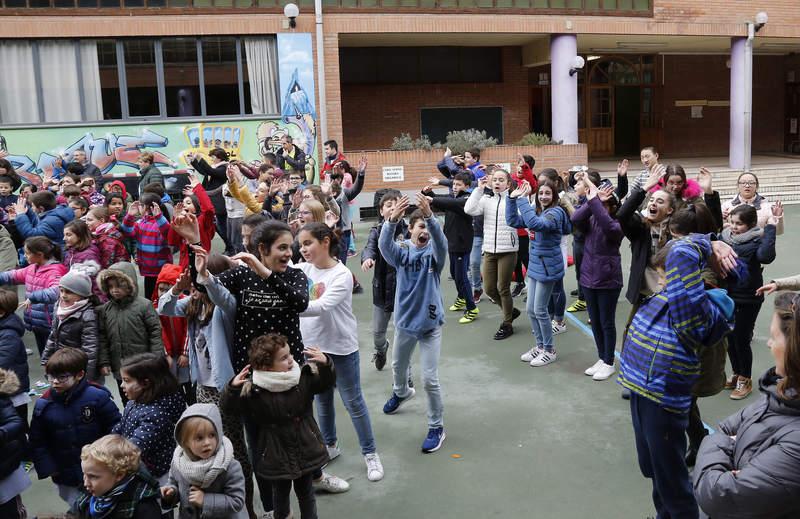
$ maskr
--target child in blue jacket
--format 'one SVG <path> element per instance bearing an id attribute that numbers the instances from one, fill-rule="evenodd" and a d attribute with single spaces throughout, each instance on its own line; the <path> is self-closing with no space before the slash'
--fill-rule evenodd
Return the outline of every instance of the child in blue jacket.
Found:
<path id="1" fill-rule="evenodd" d="M 422 445 L 422 452 L 429 453 L 438 450 L 446 437 L 443 425 L 443 405 L 438 376 L 438 364 L 441 347 L 442 326 L 444 322 L 444 310 L 440 287 L 440 276 L 447 256 L 447 240 L 437 220 L 433 216 L 428 198 L 421 194 L 417 194 L 418 210 L 412 214 L 409 221 L 410 239 L 400 242 L 395 241 L 397 226 L 409 205 L 408 196 L 403 196 L 395 206 L 388 220 L 384 223 L 379 240 L 379 249 L 385 260 L 397 270 L 397 283 L 394 309 L 395 343 L 393 354 L 393 393 L 384 406 L 384 413 L 392 414 L 415 395 L 415 390 L 408 385 L 408 368 L 414 348 L 419 342 L 423 381 L 428 399 L 428 434 Z"/>
<path id="2" fill-rule="evenodd" d="M 15 213 L 9 216 L 14 218 L 16 229 L 24 239 L 34 236 L 44 236 L 63 248 L 63 234 L 64 226 L 75 218 L 75 212 L 67 205 L 57 205 L 55 196 L 52 192 L 44 190 L 32 194 L 28 199 L 32 207 L 27 207 L 24 200 L 20 200 L 15 206 Z"/>
<path id="3" fill-rule="evenodd" d="M 89 382 L 86 376 L 88 357 L 84 351 L 76 348 L 63 348 L 52 354 L 45 367 L 46 374 L 51 386 L 36 403 L 30 430 L 30 441 L 34 463 L 39 479 L 50 477 L 58 487 L 60 497 L 71 507 L 80 493 L 83 481 L 80 456 L 82 447 L 110 433 L 121 417 L 108 389 Z"/>
<path id="4" fill-rule="evenodd" d="M 18 380 L 18 388 L 15 393 L 9 396 L 11 402 L 25 424 L 25 430 L 27 430 L 28 416 L 28 404 L 30 400 L 28 393 L 30 389 L 28 360 L 26 350 L 22 338 L 25 332 L 23 323 L 19 316 L 15 313 L 18 306 L 18 297 L 15 291 L 0 289 L 0 368 L 14 372 Z"/>

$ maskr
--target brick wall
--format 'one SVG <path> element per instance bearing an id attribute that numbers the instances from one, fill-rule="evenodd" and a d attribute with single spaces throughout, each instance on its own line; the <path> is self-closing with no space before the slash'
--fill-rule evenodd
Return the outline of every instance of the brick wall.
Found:
<path id="1" fill-rule="evenodd" d="M 420 107 L 478 107 L 503 106 L 504 143 L 516 142 L 528 131 L 529 121 L 528 81 L 527 70 L 521 66 L 521 49 L 517 47 L 504 47 L 502 51 L 502 67 L 503 83 L 422 84 L 384 85 L 341 85 L 341 118 L 343 126 L 343 141 L 346 149 L 389 149 L 393 138 L 403 133 L 410 133 L 415 139 L 420 135 Z M 329 76 L 326 84 L 332 86 L 333 78 Z M 331 97 L 330 91 L 326 93 L 330 103 Z M 332 110 L 329 104 L 328 114 Z"/>
<path id="2" fill-rule="evenodd" d="M 728 107 L 703 107 L 703 119 L 691 119 L 689 107 L 675 107 L 675 100 L 730 100 L 730 70 L 726 65 L 729 56 L 719 55 L 664 56 L 664 86 L 661 93 L 663 128 L 660 147 L 663 154 L 686 156 L 728 155 L 730 115 Z M 784 83 L 783 56 L 754 56 L 753 117 L 753 152 L 781 151 L 783 147 L 783 127 Z"/>

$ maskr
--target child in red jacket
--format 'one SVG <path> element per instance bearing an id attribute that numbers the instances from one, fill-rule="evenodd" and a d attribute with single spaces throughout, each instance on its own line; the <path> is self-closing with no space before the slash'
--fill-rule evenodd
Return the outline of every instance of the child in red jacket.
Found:
<path id="1" fill-rule="evenodd" d="M 529 241 L 532 236 L 533 232 L 526 229 L 517 229 L 519 248 L 514 274 L 516 284 L 512 292 L 512 297 L 517 297 L 525 291 L 525 285 L 526 269 L 528 264 L 529 248 Z M 533 193 L 538 192 L 538 182 L 533 172 L 533 168 L 535 164 L 534 156 L 518 154 L 517 157 L 518 161 L 515 170 L 512 174 L 512 177 L 517 186 L 521 185 L 523 181 L 527 181 L 530 185 Z"/>
<path id="2" fill-rule="evenodd" d="M 196 399 L 191 385 L 189 359 L 187 349 L 187 321 L 185 317 L 176 317 L 164 315 L 159 316 L 162 329 L 162 337 L 168 362 L 172 373 L 178 381 L 181 391 L 188 405 L 192 405 Z M 166 264 L 162 268 L 156 281 L 156 288 L 151 295 L 154 308 L 158 309 L 158 302 L 160 297 L 174 286 L 184 269 L 174 264 Z"/>
<path id="3" fill-rule="evenodd" d="M 183 201 L 176 206 L 175 213 L 176 217 L 185 213 L 190 213 L 196 215 L 200 234 L 200 243 L 203 249 L 209 252 L 211 251 L 211 242 L 216 231 L 215 224 L 215 212 L 214 207 L 207 193 L 196 177 L 189 174 L 189 186 L 184 189 L 183 193 L 184 197 Z M 187 242 L 170 227 L 168 234 L 168 241 L 170 245 L 180 248 L 180 257 L 179 264 L 182 270 L 189 266 L 189 250 Z"/>
<path id="4" fill-rule="evenodd" d="M 123 238 L 116 225 L 110 221 L 109 213 L 107 208 L 102 206 L 90 209 L 86 216 L 86 223 L 93 236 L 94 242 L 100 252 L 100 257 L 101 269 L 105 269 L 115 263 L 122 261 L 130 261 L 130 256 L 123 242 Z"/>

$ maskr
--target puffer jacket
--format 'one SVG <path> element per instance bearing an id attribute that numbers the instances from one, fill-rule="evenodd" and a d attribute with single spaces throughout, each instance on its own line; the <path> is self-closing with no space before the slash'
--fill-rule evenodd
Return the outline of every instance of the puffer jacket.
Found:
<path id="1" fill-rule="evenodd" d="M 138 186 L 140 197 L 143 192 L 144 187 L 151 183 L 157 183 L 164 187 L 164 181 L 162 173 L 155 164 L 152 164 L 143 170 L 138 171 L 140 176 Z"/>
<path id="2" fill-rule="evenodd" d="M 82 475 L 80 455 L 82 447 L 110 433 L 120 419 L 120 414 L 109 390 L 104 387 L 88 382 L 85 377 L 65 393 L 59 393 L 49 389 L 36 402 L 31 423 L 30 438 L 33 460 L 39 479 L 44 479 L 52 476 L 54 483 L 77 487 L 81 487 Z"/>
<path id="3" fill-rule="evenodd" d="M 448 241 L 448 252 L 455 255 L 469 254 L 471 252 L 473 239 L 472 228 L 472 217 L 464 212 L 464 207 L 469 196 L 468 192 L 463 192 L 456 195 L 439 195 L 433 194 L 427 195 L 432 197 L 431 204 L 432 209 L 445 211 L 444 233 Z"/>
<path id="4" fill-rule="evenodd" d="M 584 261 L 581 266 L 580 277 L 581 286 L 593 289 L 612 289 L 621 288 L 623 284 L 620 248 L 624 235 L 620 223 L 610 215 L 599 198 L 595 197 L 581 205 L 572 216 L 572 221 L 576 228 L 582 230 L 584 234 Z"/>
<path id="5" fill-rule="evenodd" d="M 22 321 L 17 315 L 12 313 L 0 318 L 0 369 L 12 371 L 16 374 L 19 387 L 18 392 L 9 396 L 14 396 L 19 393 L 30 391 L 29 373 L 29 369 L 26 350 L 22 338 L 25 332 Z"/>
<path id="6" fill-rule="evenodd" d="M 375 261 L 372 285 L 373 305 L 380 307 L 386 312 L 390 313 L 394 311 L 394 307 L 397 281 L 397 270 L 385 260 L 378 247 L 378 241 L 383 224 L 382 220 L 378 225 L 371 228 L 368 237 L 367 242 L 361 256 L 361 263 L 370 258 Z M 404 241 L 407 237 L 408 228 L 403 219 L 397 225 L 396 241 Z"/>
<path id="7" fill-rule="evenodd" d="M 721 204 L 721 212 L 728 213 L 734 208 L 743 203 L 751 206 L 755 208 L 757 212 L 757 225 L 762 228 L 766 227 L 767 222 L 772 215 L 772 209 L 773 203 L 761 195 L 757 193 L 752 200 L 746 201 L 738 194 L 731 199 Z M 784 231 L 784 220 L 782 217 L 777 225 L 776 234 L 781 236 Z M 729 225 L 726 221 L 725 226 Z"/>
<path id="8" fill-rule="evenodd" d="M 776 258 L 776 226 L 767 224 L 763 229 L 761 233 L 757 232 L 752 233 L 751 238 L 746 241 L 741 241 L 743 237 L 731 236 L 729 229 L 724 229 L 720 236 L 723 241 L 731 246 L 741 262 L 746 264 L 749 276 L 745 283 L 729 283 L 728 290 L 730 297 L 738 304 L 761 304 L 765 300 L 763 295 L 756 295 L 756 290 L 763 285 L 763 269 L 762 264 L 771 264 Z"/>
<path id="9" fill-rule="evenodd" d="M 23 268 L 0 273 L 0 285 L 16 285 L 25 284 L 26 296 L 32 303 L 29 308 L 25 310 L 24 315 L 25 326 L 29 330 L 34 327 L 41 328 L 50 328 L 54 311 L 54 306 L 59 294 L 59 282 L 61 278 L 67 271 L 67 266 L 52 259 L 51 262 L 40 266 L 33 264 Z"/>
<path id="10" fill-rule="evenodd" d="M 483 238 L 482 251 L 490 253 L 518 252 L 518 237 L 515 229 L 506 223 L 506 213 L 508 190 L 501 193 L 494 193 L 487 189 L 475 188 L 465 204 L 464 211 L 471 216 L 483 216 Z"/>
<path id="11" fill-rule="evenodd" d="M 0 482 L 19 468 L 27 445 L 25 423 L 15 410 L 10 398 L 20 392 L 20 385 L 17 376 L 11 371 L 0 371 L 0 452 L 4 452 L 0 459 Z"/>
<path id="12" fill-rule="evenodd" d="M 76 218 L 74 212 L 68 205 L 60 205 L 55 208 L 37 215 L 30 207 L 27 212 L 16 217 L 15 222 L 16 228 L 24 239 L 34 236 L 45 236 L 55 243 L 63 247 L 63 230 L 65 225 Z"/>
<path id="13" fill-rule="evenodd" d="M 136 445 L 141 451 L 141 460 L 152 475 L 158 478 L 166 474 L 169 469 L 176 444 L 174 436 L 174 425 L 179 419 L 186 408 L 185 400 L 179 391 L 163 395 L 148 403 L 142 403 L 131 400 L 127 402 L 121 419 L 111 432 L 121 435 Z"/>
<path id="14" fill-rule="evenodd" d="M 167 356 L 176 357 L 180 355 L 186 355 L 187 322 L 186 317 L 165 315 L 159 315 L 162 329 L 162 338 Z M 156 287 L 151 295 L 151 300 L 156 311 L 159 305 L 159 299 L 158 286 L 164 282 L 172 286 L 176 284 L 179 277 L 184 269 L 175 264 L 167 264 L 162 267 L 156 282 Z"/>
<path id="15" fill-rule="evenodd" d="M 250 379 L 240 388 L 235 388 L 228 384 L 221 396 L 220 404 L 223 414 L 242 417 L 246 420 L 257 425 L 258 434 L 255 451 L 260 454 L 254 465 L 255 474 L 266 479 L 296 479 L 325 465 L 329 458 L 321 433 L 313 415 L 313 396 L 335 386 L 335 375 L 332 361 L 328 357 L 328 364 L 319 368 L 316 375 L 310 365 L 303 365 L 298 386 L 283 392 L 272 392 L 257 386 Z"/>
<path id="16" fill-rule="evenodd" d="M 65 248 L 64 263 L 70 271 L 80 272 L 86 274 L 90 279 L 92 283 L 92 293 L 100 298 L 104 295 L 98 288 L 96 277 L 102 267 L 102 263 L 100 249 L 92 242 L 88 247 L 82 250 L 78 250 L 71 248 Z"/>
<path id="17" fill-rule="evenodd" d="M 562 208 L 557 206 L 546 209 L 539 215 L 526 197 L 511 198 L 507 196 L 506 223 L 516 228 L 525 228 L 534 232 L 534 236 L 529 245 L 529 260 L 527 268 L 527 276 L 537 281 L 544 282 L 557 281 L 565 276 L 565 263 L 561 247 L 562 236 L 570 234 L 572 226 L 570 219 Z"/>
<path id="18" fill-rule="evenodd" d="M 780 378 L 772 367 L 760 378 L 759 387 L 762 394 L 760 399 L 720 423 L 720 432 L 706 437 L 700 446 L 693 475 L 695 494 L 699 505 L 712 519 L 787 519 L 800 517 L 800 414 L 800 399 L 797 391 L 790 389 L 784 397 L 779 394 L 777 388 Z"/>
<path id="19" fill-rule="evenodd" d="M 98 316 L 100 339 L 99 343 L 98 364 L 99 368 L 110 367 L 117 379 L 121 379 L 119 371 L 124 359 L 136 354 L 145 352 L 164 353 L 164 348 L 161 336 L 161 324 L 151 301 L 138 296 L 135 269 L 133 264 L 126 262 L 120 262 L 101 272 L 98 277 L 99 286 L 105 295 L 109 297 L 109 301 L 98 308 Z M 131 295 L 119 300 L 110 299 L 108 283 L 111 278 L 120 284 L 128 286 Z"/>
<path id="20" fill-rule="evenodd" d="M 42 364 L 44 365 L 53 353 L 62 348 L 71 347 L 83 350 L 88 355 L 87 377 L 91 380 L 98 380 L 100 376 L 97 363 L 99 344 L 97 315 L 93 306 L 89 303 L 82 309 L 68 316 L 62 320 L 54 313 L 52 328 L 42 355 Z"/>
<path id="21" fill-rule="evenodd" d="M 100 252 L 100 260 L 101 268 L 105 269 L 118 262 L 126 262 L 130 261 L 130 256 L 124 245 L 122 235 L 113 223 L 108 222 L 98 226 L 94 232 L 94 243 Z"/>

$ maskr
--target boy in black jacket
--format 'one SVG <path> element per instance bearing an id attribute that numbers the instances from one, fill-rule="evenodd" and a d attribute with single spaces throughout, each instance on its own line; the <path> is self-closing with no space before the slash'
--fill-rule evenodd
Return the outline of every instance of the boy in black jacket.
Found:
<path id="1" fill-rule="evenodd" d="M 431 208 L 445 211 L 444 233 L 448 241 L 448 254 L 450 261 L 450 273 L 455 283 L 458 295 L 456 301 L 448 310 L 452 311 L 466 310 L 458 323 L 465 324 L 473 322 L 477 317 L 479 311 L 473 298 L 472 288 L 468 276 L 473 234 L 473 224 L 472 217 L 464 212 L 464 207 L 469 196 L 467 190 L 471 183 L 471 174 L 462 171 L 454 176 L 452 186 L 452 195 L 438 195 L 432 192 L 433 186 L 429 185 L 423 188 L 423 193 L 431 199 Z"/>
<path id="2" fill-rule="evenodd" d="M 378 203 L 380 218 L 378 224 L 371 228 L 366 244 L 361 256 L 361 269 L 365 272 L 374 267 L 375 269 L 372 285 L 373 301 L 373 318 L 372 322 L 375 350 L 373 359 L 376 369 L 382 370 L 386 363 L 387 352 L 389 345 L 386 335 L 388 324 L 391 319 L 394 308 L 396 281 L 396 269 L 386 262 L 378 248 L 378 241 L 383 222 L 391 213 L 395 205 L 402 196 L 398 190 L 389 190 L 380 199 Z M 407 229 L 406 223 L 402 220 L 397 226 L 398 234 L 395 239 L 406 239 Z"/>

